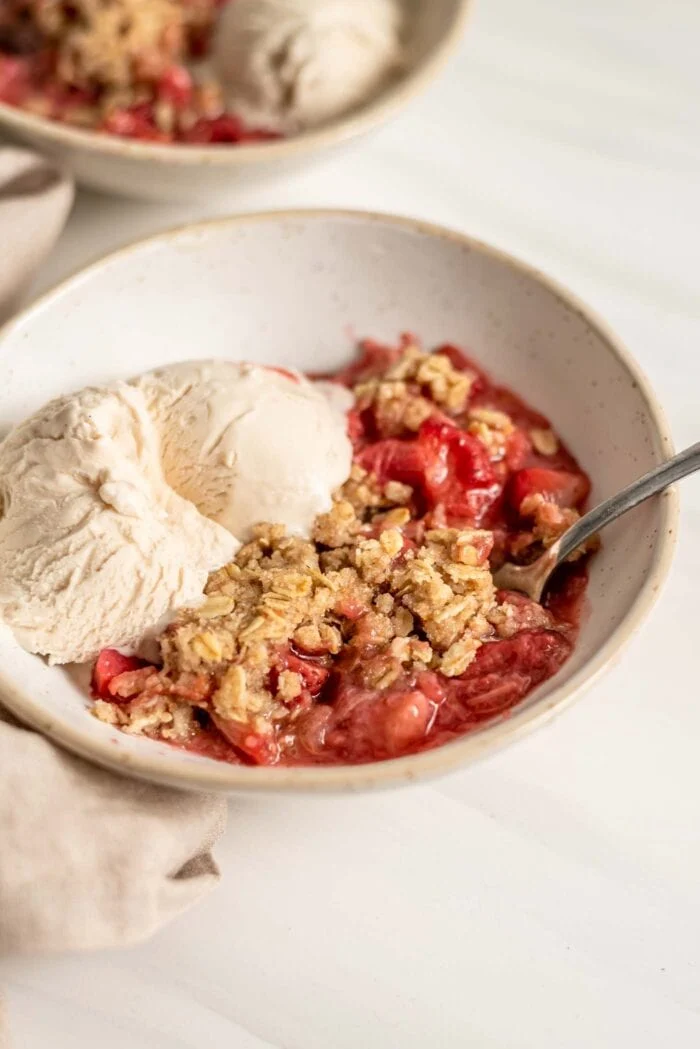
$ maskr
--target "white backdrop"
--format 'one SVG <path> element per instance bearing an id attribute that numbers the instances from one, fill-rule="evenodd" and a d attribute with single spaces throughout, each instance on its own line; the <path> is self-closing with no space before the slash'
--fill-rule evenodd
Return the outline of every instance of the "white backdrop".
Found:
<path id="1" fill-rule="evenodd" d="M 216 894 L 145 946 L 122 953 L 0 964 L 0 984 L 8 988 L 17 1045 L 31 1049 L 270 1049 L 544 1049 L 693 1048 L 700 1044 L 700 760 L 700 701 L 695 660 L 700 557 L 700 481 L 691 479 L 683 487 L 683 524 L 675 571 L 652 618 L 613 671 L 554 726 L 474 768 L 427 788 L 358 799 L 235 802 L 219 856 L 225 879 Z M 696 60 L 700 7 L 696 0 L 529 0 L 480 0 L 460 53 L 438 83 L 391 126 L 315 171 L 216 206 L 158 207 L 82 195 L 60 247 L 40 276 L 38 290 L 116 245 L 170 225 L 216 213 L 283 206 L 340 205 L 409 213 L 459 227 L 528 259 L 569 285 L 608 319 L 644 365 L 668 411 L 679 446 L 699 439 L 700 292 L 700 68 Z"/>

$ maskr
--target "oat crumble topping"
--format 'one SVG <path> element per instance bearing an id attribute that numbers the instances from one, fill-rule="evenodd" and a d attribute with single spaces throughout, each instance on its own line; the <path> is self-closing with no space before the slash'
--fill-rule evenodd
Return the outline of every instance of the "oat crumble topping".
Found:
<path id="1" fill-rule="evenodd" d="M 183 5 L 176 0 L 73 0 L 69 3 L 52 0 L 28 5 L 38 28 L 50 39 L 58 43 L 58 75 L 68 83 L 85 86 L 97 84 L 116 90 L 128 88 L 135 78 L 156 79 L 171 62 L 181 57 L 184 50 L 185 19 Z"/>
<path id="2" fill-rule="evenodd" d="M 416 344 L 409 344 L 404 348 L 400 358 L 381 375 L 356 384 L 353 390 L 360 410 L 373 409 L 381 431 L 387 436 L 399 436 L 406 432 L 416 432 L 438 407 L 454 414 L 465 409 L 474 378 L 468 373 L 458 371 L 447 357 L 423 352 Z"/>

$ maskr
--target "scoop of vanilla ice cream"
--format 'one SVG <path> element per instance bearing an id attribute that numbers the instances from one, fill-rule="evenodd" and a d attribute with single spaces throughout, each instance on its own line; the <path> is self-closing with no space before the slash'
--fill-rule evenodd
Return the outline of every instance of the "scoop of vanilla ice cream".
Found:
<path id="1" fill-rule="evenodd" d="M 0 520 L 0 612 L 22 646 L 57 663 L 89 661 L 104 645 L 127 646 L 163 623 L 179 608 L 201 602 L 207 575 L 234 557 L 239 544 L 228 531 L 200 514 L 194 505 L 176 494 L 165 481 L 160 464 L 159 438 L 148 410 L 143 392 L 124 383 L 106 389 L 92 388 L 52 401 L 14 430 L 0 446 L 0 493 L 3 514 Z"/>
<path id="2" fill-rule="evenodd" d="M 263 521 L 284 524 L 290 534 L 309 535 L 315 516 L 330 509 L 332 492 L 348 478 L 353 451 L 347 434 L 346 403 L 337 398 L 331 399 L 305 377 L 280 373 L 274 369 L 220 360 L 181 363 L 146 375 L 136 381 L 136 388 L 143 393 L 160 435 L 163 470 L 168 483 L 207 516 L 245 542 L 252 526 Z"/>
<path id="3" fill-rule="evenodd" d="M 401 63 L 401 8 L 397 0 L 234 0 L 226 5 L 219 18 L 213 46 L 213 63 L 227 93 L 229 104 L 250 122 L 289 132 L 324 123 L 366 100 Z"/>

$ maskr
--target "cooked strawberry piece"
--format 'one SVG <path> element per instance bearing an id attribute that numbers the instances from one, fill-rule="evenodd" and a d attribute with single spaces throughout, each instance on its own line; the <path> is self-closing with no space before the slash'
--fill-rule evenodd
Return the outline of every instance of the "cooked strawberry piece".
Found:
<path id="1" fill-rule="evenodd" d="M 485 527 L 492 512 L 492 509 L 499 499 L 501 490 L 499 486 L 495 485 L 489 488 L 480 489 L 476 488 L 463 493 L 456 490 L 446 496 L 445 509 L 446 525 L 450 527 Z"/>
<path id="2" fill-rule="evenodd" d="M 444 676 L 430 671 L 423 671 L 416 676 L 416 686 L 433 702 L 438 705 L 443 702 L 446 696 L 446 691 L 445 684 L 446 680 Z"/>
<path id="3" fill-rule="evenodd" d="M 389 520 L 383 519 L 377 519 L 365 528 L 364 534 L 369 538 L 378 538 L 384 531 L 396 529 L 396 525 Z M 401 557 L 408 549 L 415 549 L 417 544 L 412 537 L 403 533 L 402 529 L 399 530 L 404 545 L 395 557 Z"/>
<path id="4" fill-rule="evenodd" d="M 104 649 L 100 653 L 94 665 L 91 685 L 93 693 L 103 699 L 109 700 L 114 698 L 109 688 L 111 682 L 120 675 L 143 668 L 148 665 L 145 661 L 133 656 L 127 656 L 115 649 Z"/>
<path id="5" fill-rule="evenodd" d="M 326 744 L 326 738 L 329 727 L 333 719 L 333 709 L 327 705 L 315 704 L 298 718 L 296 731 L 298 744 L 302 751 L 314 757 L 322 755 Z"/>
<path id="6" fill-rule="evenodd" d="M 356 709 L 376 701 L 378 693 L 374 691 L 356 683 L 355 676 L 351 670 L 347 670 L 338 674 L 335 692 L 332 705 L 334 726 L 342 724 L 352 716 Z"/>
<path id="7" fill-rule="evenodd" d="M 500 494 L 501 489 L 486 450 L 481 442 L 452 423 L 438 418 L 430 418 L 423 423 L 417 437 L 405 440 L 389 438 L 370 444 L 357 454 L 356 461 L 383 485 L 388 481 L 396 481 L 407 484 L 420 492 L 425 500 L 429 511 L 441 505 L 449 517 L 478 525 Z"/>
<path id="8" fill-rule="evenodd" d="M 545 628 L 551 628 L 554 624 L 554 617 L 539 603 L 518 592 L 504 591 L 498 590 L 497 599 L 499 603 L 506 602 L 511 612 L 508 622 L 508 633 L 513 634 L 520 631 Z"/>
<path id="9" fill-rule="evenodd" d="M 185 67 L 180 65 L 173 65 L 162 74 L 157 85 L 157 91 L 159 99 L 170 103 L 178 109 L 186 107 L 191 102 L 193 91 L 193 81 L 191 75 Z"/>
<path id="10" fill-rule="evenodd" d="M 294 653 L 291 649 L 287 648 L 280 655 L 278 659 L 278 669 L 283 670 L 288 670 L 300 675 L 303 681 L 304 690 L 314 697 L 319 695 L 329 676 L 330 670 L 316 659 L 303 657 Z"/>
<path id="11" fill-rule="evenodd" d="M 212 722 L 201 727 L 184 741 L 171 741 L 172 745 L 179 746 L 189 752 L 196 753 L 214 760 L 240 765 L 248 764 L 239 750 L 235 748 L 215 726 Z"/>
<path id="12" fill-rule="evenodd" d="M 528 678 L 531 687 L 556 672 L 570 654 L 572 644 L 557 630 L 535 629 L 521 631 L 510 639 L 488 642 L 478 650 L 475 660 L 459 680 L 461 695 L 476 695 L 480 690 L 480 682 L 494 673 L 502 679 L 515 673 Z"/>
<path id="13" fill-rule="evenodd" d="M 130 137 L 135 136 L 139 127 L 139 122 L 135 114 L 127 109 L 116 109 L 106 117 L 103 126 L 104 130 L 112 134 L 124 137 Z"/>
<path id="14" fill-rule="evenodd" d="M 242 121 L 237 117 L 231 114 L 224 114 L 210 121 L 211 143 L 234 143 L 240 141 L 245 131 L 245 127 Z"/>
<path id="15" fill-rule="evenodd" d="M 342 595 L 334 602 L 333 608 L 336 614 L 352 621 L 358 620 L 366 613 L 366 607 L 358 600 L 350 596 Z"/>
<path id="16" fill-rule="evenodd" d="M 216 714 L 211 713 L 212 720 L 218 729 L 231 745 L 253 764 L 260 765 L 273 765 L 278 762 L 280 755 L 279 746 L 272 728 L 267 734 L 255 731 L 249 723 L 223 718 Z"/>
<path id="17" fill-rule="evenodd" d="M 26 99 L 29 88 L 29 76 L 27 63 L 23 59 L 0 55 L 0 99 L 11 105 L 19 105 Z"/>
<path id="18" fill-rule="evenodd" d="M 536 467 L 519 470 L 511 479 L 509 490 L 509 502 L 518 514 L 525 498 L 535 495 L 540 495 L 562 508 L 577 508 L 587 499 L 591 485 L 584 474 Z"/>
<path id="19" fill-rule="evenodd" d="M 194 126 L 185 133 L 184 140 L 191 143 L 202 144 L 211 144 L 234 143 L 241 141 L 245 133 L 245 126 L 239 118 L 231 114 L 223 114 L 212 119 L 202 118 L 197 121 Z"/>
<path id="20" fill-rule="evenodd" d="M 183 672 L 173 680 L 169 680 L 167 689 L 169 695 L 179 697 L 194 705 L 201 705 L 209 698 L 215 687 L 215 682 L 209 675 L 202 673 Z"/>
<path id="21" fill-rule="evenodd" d="M 410 691 L 394 693 L 386 701 L 385 706 L 384 729 L 385 745 L 389 754 L 397 755 L 418 743 L 427 735 L 435 718 L 437 707 L 422 691 L 415 689 Z"/>
<path id="22" fill-rule="evenodd" d="M 479 678 L 479 690 L 473 690 L 469 696 L 459 695 L 465 710 L 473 720 L 481 720 L 492 717 L 509 709 L 527 694 L 531 686 L 530 678 L 515 671 L 508 679 L 503 680 L 499 674 L 495 673 Z"/>
<path id="23" fill-rule="evenodd" d="M 213 143 L 213 133 L 210 120 L 203 118 L 196 121 L 192 127 L 186 129 L 183 133 L 182 137 L 183 141 L 190 144 L 203 145 L 207 145 Z"/>
<path id="24" fill-rule="evenodd" d="M 358 450 L 365 436 L 365 423 L 362 412 L 353 407 L 347 414 L 347 432 L 354 449 Z"/>
<path id="25" fill-rule="evenodd" d="M 356 762 L 400 755 L 418 747 L 430 731 L 439 706 L 445 695 L 437 675 L 427 672 L 418 676 L 417 680 L 403 679 L 390 688 L 378 691 L 356 683 L 354 672 L 338 674 L 337 690 L 332 704 L 326 708 L 330 713 L 317 723 L 311 721 L 310 726 L 323 734 L 324 747 L 331 748 L 346 761 Z"/>
<path id="26" fill-rule="evenodd" d="M 526 432 L 521 429 L 516 429 L 513 433 L 509 435 L 506 441 L 505 463 L 509 471 L 514 471 L 522 469 L 532 451 L 532 445 L 529 437 Z"/>
<path id="27" fill-rule="evenodd" d="M 115 110 L 107 116 L 102 126 L 103 130 L 120 137 L 132 138 L 145 141 L 162 142 L 170 142 L 173 136 L 160 130 L 155 123 L 152 106 L 148 104 L 142 104 L 123 109 Z"/>
<path id="28" fill-rule="evenodd" d="M 400 440 L 396 438 L 388 438 L 371 444 L 360 452 L 356 460 L 368 472 L 374 474 L 382 486 L 388 481 L 397 481 L 415 487 L 423 487 L 428 463 L 425 449 L 420 446 L 417 440 Z"/>
<path id="29" fill-rule="evenodd" d="M 494 483 L 495 476 L 487 450 L 481 441 L 460 429 L 455 424 L 432 417 L 423 423 L 419 432 L 419 440 L 431 450 L 435 459 L 434 476 L 428 478 L 428 482 L 441 485 L 453 475 L 466 487 L 486 487 Z"/>
<path id="30" fill-rule="evenodd" d="M 113 702 L 126 701 L 134 697 L 139 696 L 162 694 L 165 689 L 161 686 L 156 668 L 152 666 L 146 666 L 138 669 L 128 670 L 112 678 L 107 687 L 109 695 Z"/>
<path id="31" fill-rule="evenodd" d="M 550 589 L 546 601 L 547 609 L 560 623 L 564 623 L 575 629 L 580 621 L 585 598 L 588 581 L 588 567 L 585 560 L 580 560 L 572 564 L 568 564 L 559 568 L 553 585 Z"/>
<path id="32" fill-rule="evenodd" d="M 436 732 L 446 731 L 452 735 L 511 708 L 539 684 L 557 672 L 571 652 L 571 643 L 557 630 L 535 629 L 525 630 L 509 639 L 488 642 L 480 648 L 473 663 L 461 677 L 444 681 L 448 697 L 437 714 Z"/>
<path id="33" fill-rule="evenodd" d="M 485 447 L 481 442 L 452 423 L 431 418 L 424 423 L 419 433 L 419 442 L 426 451 L 428 466 L 425 474 L 424 491 L 429 507 L 443 506 L 449 523 L 480 525 L 501 493 L 501 488 Z"/>

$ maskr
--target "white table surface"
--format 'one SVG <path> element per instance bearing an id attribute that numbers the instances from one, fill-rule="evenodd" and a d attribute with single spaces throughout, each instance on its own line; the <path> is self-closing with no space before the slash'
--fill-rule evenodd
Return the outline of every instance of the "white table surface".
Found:
<path id="1" fill-rule="evenodd" d="M 215 893 L 143 947 L 100 955 L 3 962 L 0 983 L 7 990 L 16 1045 L 28 1049 L 399 1049 L 609 1049 L 700 1046 L 700 692 L 697 685 L 700 483 L 691 479 L 683 486 L 683 528 L 673 575 L 649 622 L 601 683 L 554 725 L 477 766 L 432 785 L 357 799 L 233 801 L 228 832 L 217 851 L 224 879 Z M 45 287 L 89 260 L 137 236 L 218 212 L 287 206 L 340 205 L 409 213 L 459 227 L 523 256 L 568 284 L 608 318 L 642 362 L 666 405 L 679 446 L 700 438 L 696 391 L 700 385 L 700 124 L 699 5 L 696 0 L 481 0 L 460 53 L 436 85 L 391 126 L 314 172 L 218 205 L 156 207 L 84 194 L 38 286 Z"/>

